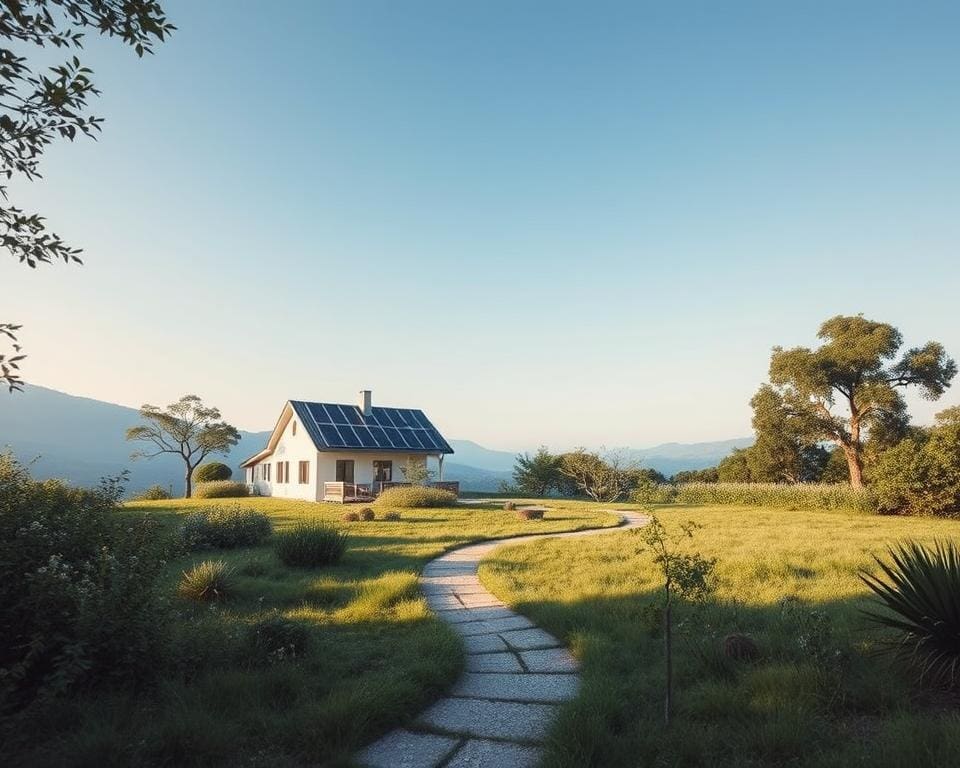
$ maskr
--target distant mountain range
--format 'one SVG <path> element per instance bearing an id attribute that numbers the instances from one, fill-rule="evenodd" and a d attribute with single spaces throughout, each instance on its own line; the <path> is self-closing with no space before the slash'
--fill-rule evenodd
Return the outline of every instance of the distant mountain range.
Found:
<path id="1" fill-rule="evenodd" d="M 182 488 L 182 464 L 176 456 L 163 456 L 149 460 L 132 461 L 129 456 L 134 447 L 124 439 L 125 429 L 138 423 L 137 409 L 64 393 L 35 385 L 27 385 L 22 393 L 0 394 L 0 450 L 9 447 L 20 460 L 30 463 L 35 478 L 60 477 L 78 485 L 94 485 L 101 477 L 113 476 L 125 469 L 130 470 L 129 491 L 134 493 L 154 484 L 171 486 L 175 494 Z M 449 440 L 456 453 L 444 462 L 444 479 L 460 481 L 463 489 L 470 491 L 495 491 L 503 481 L 509 481 L 516 456 L 514 452 L 489 449 L 469 440 Z M 752 444 L 752 437 L 732 440 L 689 444 L 669 443 L 646 449 L 623 449 L 624 454 L 669 476 L 677 471 L 712 466 L 734 449 Z M 264 446 L 270 432 L 241 432 L 241 440 L 224 461 L 234 466 L 238 477 L 238 463 Z"/>

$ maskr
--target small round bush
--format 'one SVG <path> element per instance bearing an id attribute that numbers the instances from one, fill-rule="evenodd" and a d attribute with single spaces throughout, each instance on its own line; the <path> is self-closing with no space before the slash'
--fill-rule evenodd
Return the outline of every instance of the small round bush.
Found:
<path id="1" fill-rule="evenodd" d="M 355 511 L 351 511 L 343 514 L 341 519 L 345 522 L 358 522 L 360 519 L 360 515 Z"/>
<path id="2" fill-rule="evenodd" d="M 526 520 L 542 520 L 544 516 L 544 510 L 540 509 L 520 509 L 517 510 L 519 518 Z"/>
<path id="3" fill-rule="evenodd" d="M 384 514 L 383 519 L 386 521 L 395 522 L 401 520 L 401 513 L 398 511 L 389 511 Z"/>
<path id="4" fill-rule="evenodd" d="M 209 462 L 199 466 L 194 470 L 193 479 L 195 483 L 231 480 L 234 471 L 226 464 L 219 462 Z"/>
<path id="5" fill-rule="evenodd" d="M 146 501 L 167 500 L 171 498 L 169 491 L 161 485 L 157 484 L 151 486 L 132 498 L 135 501 Z"/>
<path id="6" fill-rule="evenodd" d="M 517 508 L 515 502 L 511 501 L 505 501 L 502 508 L 506 511 L 513 511 Z"/>
<path id="7" fill-rule="evenodd" d="M 186 515 L 177 533 L 177 537 L 182 547 L 189 551 L 193 551 L 218 548 L 225 549 L 258 545 L 271 534 L 272 528 L 270 518 L 265 514 L 255 510 L 238 507 L 215 506 Z"/>
<path id="8" fill-rule="evenodd" d="M 317 567 L 337 563 L 341 558 L 346 548 L 347 534 L 331 526 L 321 522 L 301 520 L 292 527 L 279 533 L 276 537 L 275 550 L 278 557 L 285 565 L 295 567 Z"/>
<path id="9" fill-rule="evenodd" d="M 309 631 L 305 625 L 277 614 L 261 620 L 250 627 L 250 641 L 253 658 L 262 662 L 273 663 L 302 656 L 306 652 L 310 638 Z"/>
<path id="10" fill-rule="evenodd" d="M 202 482 L 197 484 L 193 490 L 193 497 L 202 499 L 215 498 L 236 498 L 250 496 L 246 483 L 224 480 L 218 481 Z"/>
<path id="11" fill-rule="evenodd" d="M 438 508 L 455 506 L 457 498 L 453 492 L 431 487 L 411 485 L 412 486 L 395 486 L 384 491 L 377 499 L 377 505 L 388 507 L 411 508 Z"/>
<path id="12" fill-rule="evenodd" d="M 230 594 L 233 588 L 233 570 L 222 560 L 213 561 L 207 560 L 184 572 L 178 587 L 178 593 L 181 597 L 192 600 L 206 602 L 226 599 Z"/>
<path id="13" fill-rule="evenodd" d="M 360 521 L 373 521 L 375 518 L 375 513 L 373 509 L 367 507 L 360 510 L 359 517 Z"/>

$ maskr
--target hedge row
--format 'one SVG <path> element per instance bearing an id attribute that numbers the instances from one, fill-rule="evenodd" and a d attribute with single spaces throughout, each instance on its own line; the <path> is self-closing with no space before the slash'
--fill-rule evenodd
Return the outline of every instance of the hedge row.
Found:
<path id="1" fill-rule="evenodd" d="M 875 497 L 867 489 L 858 490 L 843 484 L 798 484 L 794 485 L 757 483 L 690 483 L 677 486 L 675 502 L 685 504 L 702 504 L 759 506 L 782 509 L 829 510 L 842 510 L 866 513 L 877 512 Z"/>

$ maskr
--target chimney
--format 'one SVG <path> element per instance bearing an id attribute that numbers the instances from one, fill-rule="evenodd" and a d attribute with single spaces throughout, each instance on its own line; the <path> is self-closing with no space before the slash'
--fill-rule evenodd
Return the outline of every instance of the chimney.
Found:
<path id="1" fill-rule="evenodd" d="M 369 417 L 372 412 L 372 392 L 369 390 L 361 390 L 360 393 L 359 407 L 364 417 Z"/>

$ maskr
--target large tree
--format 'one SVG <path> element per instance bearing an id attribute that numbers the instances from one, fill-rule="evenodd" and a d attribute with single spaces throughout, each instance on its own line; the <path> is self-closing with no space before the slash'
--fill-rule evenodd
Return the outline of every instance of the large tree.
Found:
<path id="1" fill-rule="evenodd" d="M 94 30 L 104 36 L 116 37 L 132 47 L 138 56 L 151 52 L 152 44 L 163 40 L 175 28 L 167 21 L 158 0 L 1 0 L 0 5 L 0 38 L 13 47 L 0 47 L 0 177 L 8 180 L 16 176 L 32 181 L 40 177 L 39 167 L 42 154 L 55 139 L 74 140 L 78 135 L 93 136 L 101 130 L 102 119 L 85 113 L 88 98 L 99 93 L 90 78 L 92 71 L 82 65 L 76 53 L 82 46 L 85 30 Z M 6 186 L 0 184 L 0 243 L 17 261 L 31 267 L 58 261 L 79 263 L 81 250 L 68 245 L 55 233 L 49 230 L 43 217 L 10 204 Z M 0 324 L 0 335 L 13 350 L 0 354 L 0 383 L 12 390 L 23 387 L 17 365 L 23 357 L 16 336 L 20 326 L 6 321 Z M 64 63 L 45 69 L 38 68 L 23 53 L 46 47 L 73 50 Z"/>
<path id="2" fill-rule="evenodd" d="M 924 398 L 934 400 L 941 396 L 957 372 L 956 363 L 948 357 L 942 345 L 934 341 L 899 353 L 903 343 L 901 333 L 891 325 L 870 320 L 858 316 L 835 316 L 822 324 L 818 334 L 823 343 L 815 349 L 800 347 L 790 349 L 774 348 L 770 364 L 770 389 L 762 391 L 765 398 L 775 398 L 791 433 L 810 444 L 818 442 L 833 442 L 843 451 L 847 464 L 850 482 L 853 487 L 863 487 L 863 445 L 870 429 L 890 429 L 892 425 L 902 425 L 906 419 L 906 406 L 902 392 L 908 387 L 917 387 Z"/>
<path id="3" fill-rule="evenodd" d="M 152 447 L 132 453 L 132 458 L 151 458 L 164 454 L 179 455 L 185 464 L 185 497 L 190 498 L 192 494 L 192 476 L 195 468 L 212 454 L 226 454 L 241 439 L 238 430 L 222 420 L 218 408 L 205 406 L 197 395 L 187 395 L 163 409 L 147 404 L 141 406 L 140 415 L 147 423 L 127 429 L 126 440 L 146 442 Z"/>
<path id="4" fill-rule="evenodd" d="M 631 487 L 638 465 L 626 459 L 620 453 L 596 453 L 580 448 L 572 452 L 563 454 L 561 458 L 560 469 L 561 474 L 573 483 L 578 491 L 598 502 L 612 502 L 622 497 Z"/>

